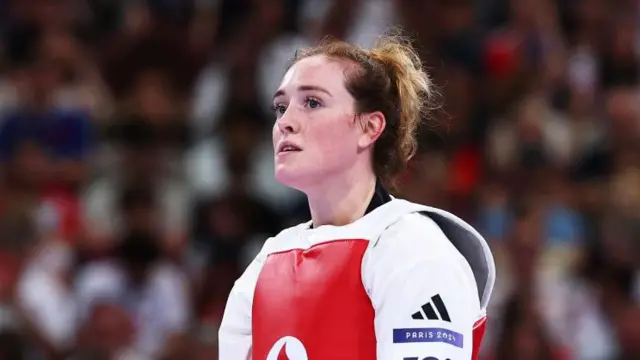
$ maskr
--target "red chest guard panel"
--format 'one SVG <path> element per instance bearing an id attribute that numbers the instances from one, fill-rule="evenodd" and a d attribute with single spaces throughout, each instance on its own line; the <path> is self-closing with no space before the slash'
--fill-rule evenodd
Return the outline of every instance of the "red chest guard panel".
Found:
<path id="1" fill-rule="evenodd" d="M 486 317 L 479 320 L 474 324 L 473 333 L 473 343 L 472 356 L 472 360 L 475 360 L 479 358 L 479 355 L 482 341 L 485 333 L 486 327 L 486 322 L 487 318 Z"/>
<path id="2" fill-rule="evenodd" d="M 270 254 L 267 258 L 258 279 L 254 296 L 252 314 L 253 360 L 292 360 L 325 359 L 376 360 L 376 340 L 374 326 L 374 310 L 362 284 L 361 269 L 362 258 L 369 243 L 365 240 L 339 240 L 316 245 L 306 250 L 297 249 Z"/>

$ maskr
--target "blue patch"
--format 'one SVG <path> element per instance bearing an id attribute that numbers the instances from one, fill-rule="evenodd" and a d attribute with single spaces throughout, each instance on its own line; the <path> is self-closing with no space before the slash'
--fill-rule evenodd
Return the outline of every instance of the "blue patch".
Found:
<path id="1" fill-rule="evenodd" d="M 393 329 L 393 343 L 436 343 L 438 342 L 450 344 L 459 348 L 463 348 L 463 335 L 451 330 L 440 328 L 404 328 L 402 329 Z"/>

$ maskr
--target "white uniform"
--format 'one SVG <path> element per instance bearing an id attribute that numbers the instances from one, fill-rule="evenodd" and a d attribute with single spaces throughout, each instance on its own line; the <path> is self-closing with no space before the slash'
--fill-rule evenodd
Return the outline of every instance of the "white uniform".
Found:
<path id="1" fill-rule="evenodd" d="M 495 267 L 492 255 L 484 239 L 469 225 L 447 212 L 394 198 L 349 225 L 312 227 L 309 222 L 285 230 L 275 237 L 268 239 L 260 253 L 237 281 L 229 297 L 219 334 L 219 360 L 274 360 L 278 359 L 301 360 L 365 360 L 475 360 L 484 331 L 487 306 L 495 280 Z"/>

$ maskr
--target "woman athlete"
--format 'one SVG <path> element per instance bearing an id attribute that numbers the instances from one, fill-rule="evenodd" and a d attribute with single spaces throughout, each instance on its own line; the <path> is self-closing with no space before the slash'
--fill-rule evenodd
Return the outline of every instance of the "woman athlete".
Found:
<path id="1" fill-rule="evenodd" d="M 308 360 L 475 360 L 484 332 L 487 306 L 495 280 L 495 268 L 493 258 L 485 241 L 472 227 L 450 213 L 392 197 L 386 190 L 404 168 L 416 147 L 415 133 L 417 125 L 427 114 L 433 91 L 431 82 L 413 48 L 402 37 L 383 37 L 372 50 L 339 41 L 326 41 L 313 48 L 298 52 L 273 99 L 276 120 L 273 129 L 276 177 L 281 183 L 306 193 L 312 218 L 310 222 L 289 228 L 267 241 L 258 255 L 235 284 L 229 297 L 219 333 L 219 360 Z"/>

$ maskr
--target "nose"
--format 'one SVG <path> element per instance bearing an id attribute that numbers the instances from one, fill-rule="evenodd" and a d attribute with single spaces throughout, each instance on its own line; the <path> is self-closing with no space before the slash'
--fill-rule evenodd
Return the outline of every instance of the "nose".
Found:
<path id="1" fill-rule="evenodd" d="M 290 109 L 287 109 L 280 119 L 277 120 L 278 127 L 280 131 L 283 135 L 288 134 L 293 134 L 299 132 L 299 127 L 298 122 L 294 120 Z"/>

